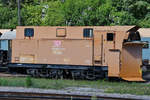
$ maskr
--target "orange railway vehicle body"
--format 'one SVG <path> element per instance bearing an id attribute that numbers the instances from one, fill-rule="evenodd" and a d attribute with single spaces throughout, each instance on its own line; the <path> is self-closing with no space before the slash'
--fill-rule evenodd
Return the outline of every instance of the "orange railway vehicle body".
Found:
<path id="1" fill-rule="evenodd" d="M 42 64 L 46 64 L 75 65 L 79 65 L 95 67 L 99 67 L 108 66 L 108 77 L 116 77 L 121 78 L 125 80 L 132 81 L 144 81 L 142 78 L 141 68 L 142 62 L 142 50 L 143 44 L 140 40 L 140 36 L 137 31 L 139 27 L 135 26 L 81 26 L 83 27 L 75 26 L 72 27 L 68 26 L 57 26 L 53 27 L 49 26 L 18 26 L 17 28 L 16 39 L 12 41 L 12 63 L 21 63 Z M 31 36 L 25 36 L 25 29 L 30 29 L 29 33 L 32 32 L 35 34 Z"/>

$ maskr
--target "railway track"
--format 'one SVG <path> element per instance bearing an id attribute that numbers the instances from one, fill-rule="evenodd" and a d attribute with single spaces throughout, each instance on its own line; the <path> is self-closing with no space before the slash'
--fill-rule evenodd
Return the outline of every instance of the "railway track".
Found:
<path id="1" fill-rule="evenodd" d="M 39 93 L 32 93 L 16 92 L 0 92 L 0 100 L 140 100 L 142 99 L 127 98 L 112 97 L 104 96 L 93 96 L 95 97 L 88 95 L 82 95 L 78 94 L 80 95 L 68 94 L 55 94 Z"/>
<path id="2" fill-rule="evenodd" d="M 18 74 L 13 74 L 2 72 L 0 73 L 0 77 L 26 77 L 30 75 Z"/>
<path id="3" fill-rule="evenodd" d="M 148 99 L 143 99 L 143 97 L 139 99 L 132 97 L 134 96 L 130 97 L 117 96 L 101 95 L 98 95 L 94 96 L 90 94 L 86 93 L 88 94 L 81 93 L 81 94 L 76 93 L 68 92 L 63 91 L 64 94 L 55 92 L 56 93 L 44 93 L 40 92 L 40 89 L 37 94 L 36 90 L 35 89 L 35 93 L 29 92 L 26 91 L 22 92 L 23 91 L 22 89 L 16 92 L 15 90 L 8 91 L 8 90 L 3 89 L 1 90 L 0 91 L 0 100 L 150 100 L 150 98 Z M 8 74 L 0 73 L 0 77 L 26 77 L 26 75 L 22 75 L 14 74 L 16 75 Z"/>

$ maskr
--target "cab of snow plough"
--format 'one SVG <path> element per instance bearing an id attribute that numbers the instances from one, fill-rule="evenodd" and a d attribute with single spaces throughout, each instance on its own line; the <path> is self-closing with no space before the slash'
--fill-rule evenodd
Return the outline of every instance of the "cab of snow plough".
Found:
<path id="1" fill-rule="evenodd" d="M 141 39 L 140 35 L 138 31 L 139 27 L 137 26 L 107 26 L 109 27 L 104 26 L 106 27 L 101 27 L 94 30 L 94 66 L 108 66 L 108 77 L 111 78 L 120 78 L 129 81 L 144 81 L 142 78 L 142 73 L 141 69 L 142 61 L 142 50 L 144 42 L 141 41 Z"/>

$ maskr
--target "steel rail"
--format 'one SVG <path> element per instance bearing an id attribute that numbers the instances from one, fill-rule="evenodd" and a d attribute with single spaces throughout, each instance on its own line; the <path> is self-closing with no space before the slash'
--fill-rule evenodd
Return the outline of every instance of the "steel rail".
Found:
<path id="1" fill-rule="evenodd" d="M 82 95 L 78 94 L 80 95 L 74 94 L 76 95 L 72 94 L 58 94 L 54 93 L 56 94 L 42 93 L 33 93 L 17 92 L 0 92 L 0 100 L 92 100 L 92 96 L 88 95 Z M 140 99 L 127 98 L 115 97 L 110 97 L 106 96 L 108 97 L 102 96 L 95 96 L 96 100 L 142 100 Z"/>

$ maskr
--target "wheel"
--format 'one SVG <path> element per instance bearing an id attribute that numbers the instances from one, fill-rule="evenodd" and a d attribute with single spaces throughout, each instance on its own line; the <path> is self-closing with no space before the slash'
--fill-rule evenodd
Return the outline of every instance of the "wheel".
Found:
<path id="1" fill-rule="evenodd" d="M 92 70 L 87 70 L 85 73 L 85 78 L 89 80 L 95 80 L 96 78 L 95 72 Z"/>
<path id="2" fill-rule="evenodd" d="M 39 76 L 38 69 L 27 69 L 26 71 L 28 75 L 30 75 L 34 77 L 38 77 Z"/>
<path id="3" fill-rule="evenodd" d="M 75 79 L 84 79 L 84 75 L 82 70 L 72 70 L 71 73 L 72 78 Z"/>
<path id="4" fill-rule="evenodd" d="M 57 69 L 51 69 L 49 72 L 49 77 L 55 79 L 63 78 L 63 70 Z"/>

